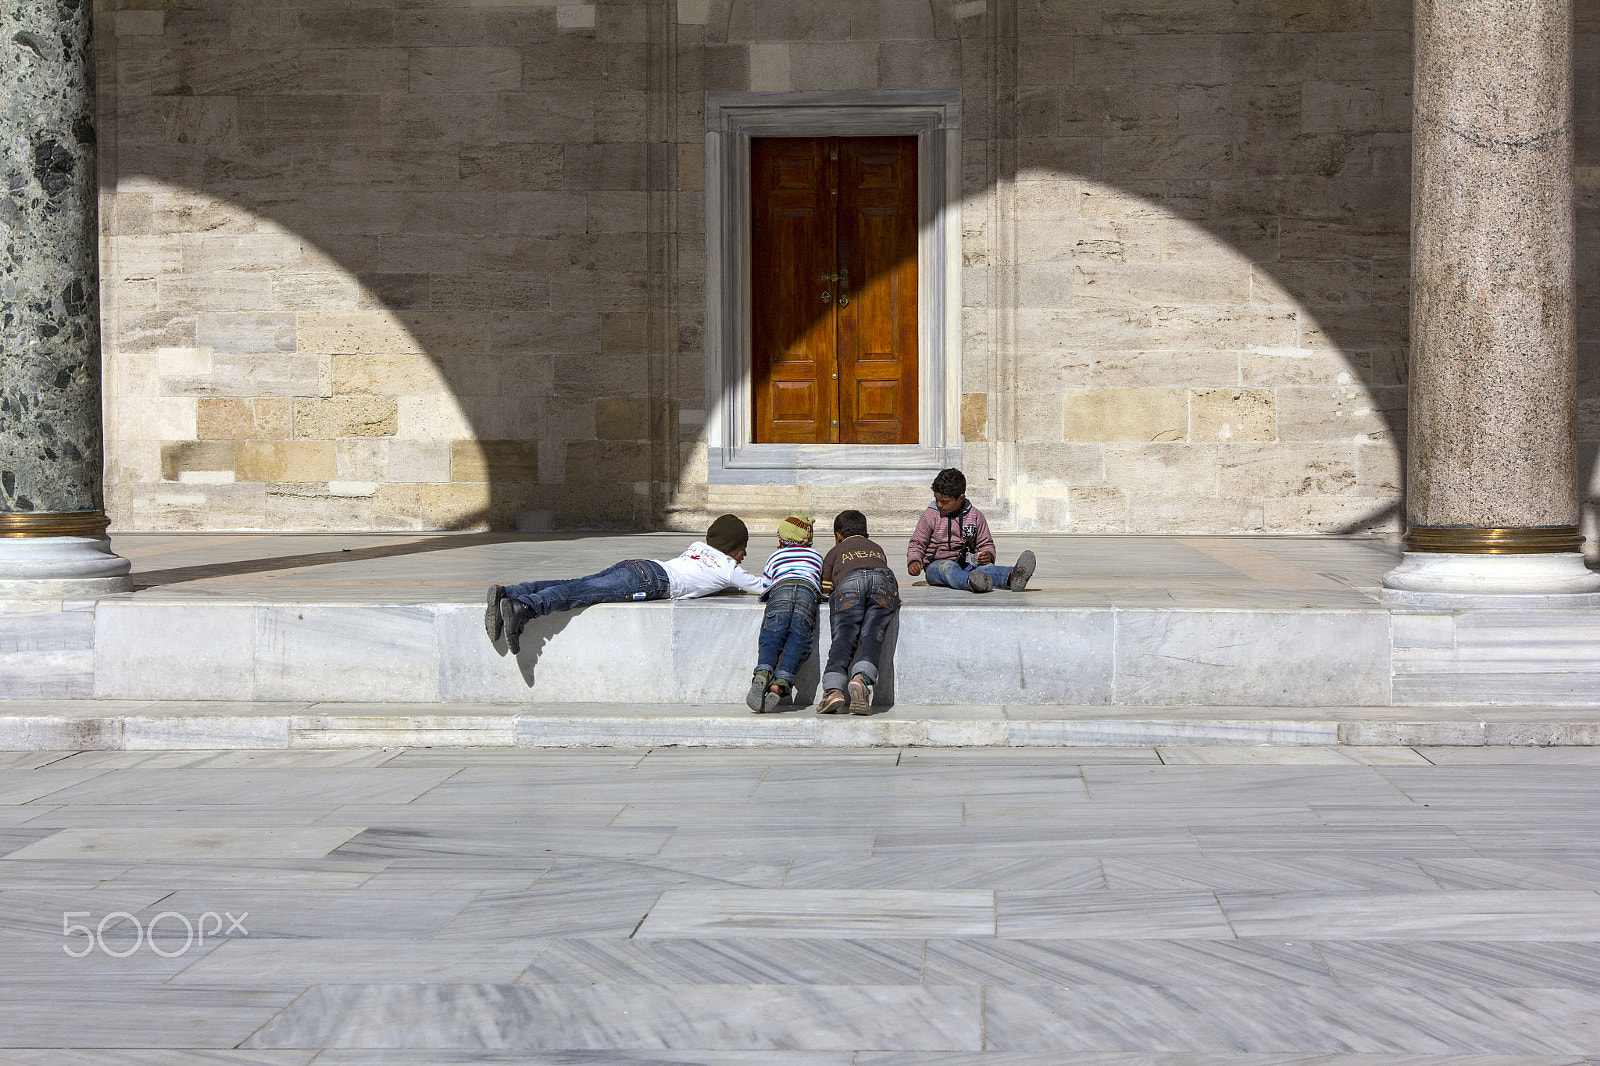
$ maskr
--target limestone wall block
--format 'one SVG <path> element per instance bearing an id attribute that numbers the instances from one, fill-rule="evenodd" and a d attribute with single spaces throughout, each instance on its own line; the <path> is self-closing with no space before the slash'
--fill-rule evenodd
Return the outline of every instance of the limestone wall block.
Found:
<path id="1" fill-rule="evenodd" d="M 413 48 L 407 51 L 408 71 L 408 91 L 415 94 L 432 94 L 466 92 L 476 93 L 520 89 L 522 77 L 522 55 L 518 49 L 502 47 L 463 47 Z"/>
<path id="2" fill-rule="evenodd" d="M 110 262 L 106 265 L 112 267 L 122 278 L 180 272 L 183 268 L 183 240 L 175 236 L 117 236 L 106 239 Z"/>
<path id="3" fill-rule="evenodd" d="M 1299 322 L 1295 311 L 1243 306 L 1156 307 L 1153 316 L 1153 333 L 1156 348 L 1177 350 L 1194 349 L 1292 348 L 1298 341 Z"/>
<path id="4" fill-rule="evenodd" d="M 649 446 L 643 442 L 590 440 L 567 442 L 565 460 L 565 479 L 568 484 L 581 485 L 606 482 L 617 483 L 631 483 L 648 480 L 648 458 Z"/>
<path id="5" fill-rule="evenodd" d="M 1249 388 L 1191 389 L 1189 439 L 1195 441 L 1271 441 L 1278 438 L 1278 418 L 1276 398 L 1273 390 Z"/>
<path id="6" fill-rule="evenodd" d="M 387 466 L 383 476 L 373 479 L 382 482 L 411 483 L 447 482 L 451 480 L 451 463 L 453 442 L 394 439 L 388 441 Z"/>
<path id="7" fill-rule="evenodd" d="M 293 401 L 289 399 L 269 398 L 226 398 L 204 397 L 196 400 L 196 436 L 201 440 L 289 439 L 293 431 Z"/>
<path id="8" fill-rule="evenodd" d="M 646 397 L 600 397 L 595 400 L 595 436 L 602 440 L 650 440 L 651 436 L 650 400 Z"/>
<path id="9" fill-rule="evenodd" d="M 1128 516 L 1127 531 L 1131 533 L 1164 531 L 1179 528 L 1196 533 L 1222 534 L 1263 532 L 1267 530 L 1264 506 L 1260 500 L 1231 495 L 1215 496 L 1180 493 L 1157 495 L 1130 494 L 1128 498 Z"/>
<path id="10" fill-rule="evenodd" d="M 231 483 L 234 479 L 235 455 L 235 442 L 230 440 L 164 442 L 160 446 L 160 477 L 162 481 L 196 483 Z"/>
<path id="11" fill-rule="evenodd" d="M 640 143 L 578 144 L 569 142 L 564 153 L 564 180 L 567 188 L 577 190 L 641 190 L 647 188 L 647 145 Z"/>
<path id="12" fill-rule="evenodd" d="M 1080 190 L 1079 214 L 1086 218 L 1113 218 L 1140 217 L 1165 219 L 1169 213 L 1194 218 L 1218 214 L 1214 207 L 1215 182 L 1179 179 L 1150 182 L 1130 179 L 1114 185 L 1084 183 Z M 1234 214 L 1259 213 L 1240 210 Z"/>
<path id="13" fill-rule="evenodd" d="M 484 346 L 487 326 L 482 316 L 466 312 L 298 312 L 296 318 L 299 350 L 303 353 L 325 355 L 425 355 L 435 348 L 445 351 L 467 348 L 479 350 Z"/>
<path id="14" fill-rule="evenodd" d="M 394 355 L 333 355 L 332 361 L 334 395 L 394 396 L 439 393 L 447 388 L 436 362 L 424 353 Z"/>
<path id="15" fill-rule="evenodd" d="M 496 97 L 495 130 L 499 140 L 509 142 L 552 142 L 557 143 L 591 141 L 595 135 L 595 96 L 582 91 L 546 91 L 531 92 L 502 92 Z"/>
<path id="16" fill-rule="evenodd" d="M 188 145 L 228 145 L 237 142 L 237 98 L 229 96 L 204 96 L 200 97 L 183 97 L 125 98 L 118 101 L 117 128 L 119 140 L 129 145 L 183 144 Z"/>
<path id="17" fill-rule="evenodd" d="M 1275 263 L 1280 257 L 1279 220 L 1270 218 L 1227 219 L 1219 218 L 1194 222 L 1172 218 L 1161 219 L 1161 259 L 1184 263 L 1193 267 L 1213 263 L 1230 267 L 1238 265 L 1241 258 L 1258 265 Z"/>
<path id="18" fill-rule="evenodd" d="M 1298 32 L 1319 31 L 1352 31 L 1368 29 L 1372 25 L 1374 0 L 1281 0 L 1277 7 L 1279 29 Z"/>
<path id="19" fill-rule="evenodd" d="M 1065 532 L 1080 533 L 1119 533 L 1128 530 L 1128 506 L 1127 493 L 1120 487 L 1069 487 L 1067 494 L 1065 519 L 1060 524 L 1042 528 L 1049 528 Z"/>
<path id="20" fill-rule="evenodd" d="M 1179 493 L 1197 495 L 1214 495 L 1219 488 L 1218 444 L 1180 442 L 1142 445 L 1114 444 L 1105 446 L 1105 482 L 1130 494 Z"/>
<path id="21" fill-rule="evenodd" d="M 1181 263 L 1121 263 L 1099 262 L 1091 264 L 1080 262 L 1073 265 L 1072 298 L 1074 307 L 1209 303 L 1216 304 L 1244 304 L 1250 301 L 1250 271 L 1247 263 L 1237 263 L 1226 269 L 1216 263 L 1207 264 L 1204 270 Z"/>
<path id="22" fill-rule="evenodd" d="M 371 506 L 375 522 L 382 528 L 445 529 L 486 528 L 491 505 L 491 489 L 485 482 L 440 484 L 382 484 L 376 487 Z"/>
<path id="23" fill-rule="evenodd" d="M 1102 151 L 1102 142 L 1095 137 L 1079 135 L 1073 136 L 1056 136 L 1032 135 L 1019 140 L 1017 147 L 1017 164 L 1020 171 L 1027 173 L 1051 173 L 1069 176 L 1091 174 L 1098 170 Z"/>
<path id="24" fill-rule="evenodd" d="M 1397 507 L 1368 498 L 1341 496 L 1307 496 L 1264 500 L 1265 529 L 1269 532 L 1297 532 L 1310 531 L 1332 533 L 1398 532 L 1401 527 L 1397 517 Z"/>
<path id="25" fill-rule="evenodd" d="M 165 275 L 157 279 L 157 306 L 175 313 L 193 313 L 205 311 L 273 310 L 271 280 L 268 275 L 252 272 L 228 272 L 218 271 L 201 274 L 177 274 Z"/>
<path id="26" fill-rule="evenodd" d="M 1365 446 L 1356 448 L 1357 466 L 1357 485 L 1362 495 L 1379 497 L 1397 500 L 1403 489 L 1404 475 L 1404 456 L 1399 450 L 1391 446 Z"/>
<path id="27" fill-rule="evenodd" d="M 1169 441 L 1186 439 L 1189 434 L 1189 391 L 1185 389 L 1085 389 L 1069 389 L 1065 392 L 1064 433 L 1068 441 Z"/>
<path id="28" fill-rule="evenodd" d="M 332 93 L 296 94 L 285 92 L 277 95 L 241 95 L 238 104 L 239 138 L 241 142 L 279 150 L 292 145 L 377 144 L 384 126 L 385 110 L 392 108 L 403 98 L 389 95 Z M 210 90 L 218 93 L 240 91 L 219 86 Z M 423 112 L 412 102 L 411 114 Z"/>
<path id="29" fill-rule="evenodd" d="M 878 50 L 878 86 L 885 89 L 933 89 L 958 87 L 960 83 L 960 48 L 953 42 L 936 42 L 918 39 L 906 41 L 885 40 Z"/>
<path id="30" fill-rule="evenodd" d="M 367 485 L 280 484 L 266 486 L 265 526 L 269 529 L 294 530 L 309 528 L 329 530 L 365 530 L 384 528 L 377 519 L 370 492 L 336 491 L 336 489 L 364 490 L 374 487 Z"/>
<path id="31" fill-rule="evenodd" d="M 130 526 L 135 529 L 169 531 L 224 529 L 248 530 L 265 528 L 265 485 L 258 484 L 174 485 L 156 483 L 130 486 Z"/>
<path id="32" fill-rule="evenodd" d="M 250 440 L 237 443 L 235 465 L 236 480 L 243 482 L 327 482 L 336 476 L 333 440 L 304 440 L 270 441 Z"/>
<path id="33" fill-rule="evenodd" d="M 1238 353 L 1242 383 L 1247 386 L 1323 385 L 1327 386 L 1348 384 L 1356 380 L 1359 367 L 1349 359 L 1325 350 L 1287 347 L 1283 348 L 1255 348 Z"/>
<path id="34" fill-rule="evenodd" d="M 540 143 L 515 143 L 477 146 L 463 146 L 458 153 L 458 172 L 461 179 L 472 185 L 501 190 L 552 190 L 560 188 L 562 180 L 563 153 L 560 145 Z"/>
<path id="35" fill-rule="evenodd" d="M 147 484 L 161 481 L 162 470 L 161 453 L 162 442 L 143 440 L 125 440 L 115 442 L 106 449 L 106 482 L 108 489 L 112 486 L 126 487 L 133 484 Z M 125 506 L 116 512 L 120 515 L 129 515 L 129 509 Z M 124 503 L 131 503 L 131 498 L 124 493 Z"/>
<path id="36" fill-rule="evenodd" d="M 1025 442 L 1014 445 L 1013 456 L 1016 470 L 1033 482 L 1054 482 L 1062 485 L 1103 483 L 1105 479 L 1105 448 L 1100 444 Z"/>
<path id="37" fill-rule="evenodd" d="M 1024 179 L 1019 179 L 1014 187 L 1013 202 L 1020 234 L 1022 222 L 1058 222 L 1078 218 L 1082 196 L 1082 186 L 1080 182 L 1067 177 L 1048 174 L 1031 174 Z"/>
<path id="38" fill-rule="evenodd" d="M 344 439 L 335 441 L 335 461 L 336 479 L 331 485 L 340 486 L 370 486 L 385 479 L 387 474 L 389 441 L 385 439 Z M 370 487 L 353 494 L 370 494 Z"/>
<path id="39" fill-rule="evenodd" d="M 589 212 L 587 198 L 576 192 L 516 191 L 501 194 L 498 200 L 497 230 L 502 233 L 531 234 L 581 234 L 587 232 Z M 567 168 L 567 154 L 563 155 L 564 176 Z"/>
<path id="40" fill-rule="evenodd" d="M 455 482 L 513 482 L 538 480 L 538 443 L 533 441 L 503 440 L 458 440 L 451 442 L 450 463 L 450 481 Z"/>
<path id="41" fill-rule="evenodd" d="M 1127 306 L 1060 309 L 1018 309 L 1015 314 L 1015 342 L 1019 350 L 1087 352 L 1141 350 L 1154 347 L 1153 314 L 1149 307 Z"/>
<path id="42" fill-rule="evenodd" d="M 963 394 L 961 408 L 961 435 L 964 442 L 982 442 L 987 441 L 988 424 L 989 394 L 985 392 L 969 392 Z"/>
<path id="43" fill-rule="evenodd" d="M 200 312 L 195 317 L 195 336 L 197 345 L 218 352 L 245 355 L 294 353 L 297 349 L 297 335 L 295 314 L 286 312 Z"/>
<path id="44" fill-rule="evenodd" d="M 450 440 L 472 437 L 472 426 L 453 397 L 446 395 L 403 396 L 397 400 L 398 422 L 396 436 L 428 440 Z"/>
<path id="45" fill-rule="evenodd" d="M 307 48 L 299 51 L 300 87 L 311 92 L 367 92 L 374 86 L 397 86 L 405 84 L 409 71 L 409 58 L 406 52 L 398 49 L 379 47 L 342 47 L 338 48 Z"/>
<path id="46" fill-rule="evenodd" d="M 329 398 L 300 398 L 295 400 L 295 438 L 301 440 L 327 440 L 350 437 L 378 437 L 395 435 L 398 427 L 398 404 L 394 398 L 378 396 L 336 396 Z"/>
<path id="47" fill-rule="evenodd" d="M 103 380 L 106 397 L 156 396 L 159 390 L 158 357 L 154 351 L 118 351 L 113 358 L 108 359 Z M 106 426 L 108 441 L 117 436 L 117 427 Z"/>
<path id="48" fill-rule="evenodd" d="M 1219 485 L 1222 496 L 1266 498 L 1305 496 L 1360 495 L 1356 467 L 1356 445 L 1337 445 L 1330 442 L 1311 445 L 1242 444 L 1218 450 Z"/>
<path id="49" fill-rule="evenodd" d="M 1053 390 L 1045 392 L 1019 392 L 1014 399 L 1014 439 L 1019 442 L 1061 442 L 1064 435 L 1064 420 L 1063 407 L 1060 391 Z"/>
<path id="50" fill-rule="evenodd" d="M 1158 350 L 1154 351 L 1095 352 L 1082 383 L 1092 387 L 1158 387 L 1162 386 L 1227 387 L 1240 385 L 1239 353 L 1228 351 L 1187 351 Z"/>
<path id="51" fill-rule="evenodd" d="M 1018 307 L 1039 308 L 1071 307 L 1081 284 L 1078 280 L 1078 267 L 1068 262 L 1024 263 L 1017 265 L 1015 290 Z"/>
<path id="52" fill-rule="evenodd" d="M 1338 441 L 1360 443 L 1382 443 L 1392 440 L 1396 426 L 1404 431 L 1406 399 L 1404 388 L 1369 388 L 1352 383 L 1333 385 L 1286 386 L 1276 389 L 1279 417 L 1279 438 L 1288 441 Z"/>
<path id="53" fill-rule="evenodd" d="M 196 399 L 192 397 L 157 398 L 138 396 L 108 398 L 109 420 L 120 434 L 132 439 L 155 440 L 196 440 Z"/>
<path id="54" fill-rule="evenodd" d="M 361 292 L 359 284 L 345 273 L 334 274 L 297 272 L 274 275 L 271 290 L 272 307 L 286 311 L 356 309 L 359 305 Z"/>

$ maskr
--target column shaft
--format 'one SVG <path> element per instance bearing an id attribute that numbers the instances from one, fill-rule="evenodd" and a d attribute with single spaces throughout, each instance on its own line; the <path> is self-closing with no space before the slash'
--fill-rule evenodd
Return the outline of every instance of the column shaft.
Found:
<path id="1" fill-rule="evenodd" d="M 1411 526 L 1519 529 L 1578 526 L 1573 424 L 1575 407 L 1570 0 L 1417 0 L 1414 27 L 1416 49 L 1412 269 L 1412 344 L 1409 400 L 1407 515 Z"/>
<path id="2" fill-rule="evenodd" d="M 103 534 L 101 388 L 92 30 L 91 0 L 8 0 L 0 9 L 0 158 L 6 185 L 0 204 L 0 522 L 0 596 L 110 591 L 124 586 L 128 563 L 111 555 Z"/>

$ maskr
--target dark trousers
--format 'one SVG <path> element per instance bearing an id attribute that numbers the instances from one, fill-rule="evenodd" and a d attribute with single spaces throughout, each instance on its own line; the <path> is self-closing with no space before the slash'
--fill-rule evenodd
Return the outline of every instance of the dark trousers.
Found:
<path id="1" fill-rule="evenodd" d="M 876 684 L 879 676 L 878 661 L 886 631 L 900 605 L 897 582 L 893 572 L 887 569 L 851 570 L 835 583 L 830 600 L 831 643 L 827 665 L 822 679 L 824 690 L 843 690 L 852 675 L 864 674 L 870 683 Z"/>
<path id="2" fill-rule="evenodd" d="M 536 617 L 559 611 L 574 611 L 597 603 L 661 599 L 670 595 L 670 581 L 665 569 L 652 560 L 631 560 L 618 563 L 597 573 L 577 578 L 526 582 L 504 587 L 505 594 L 529 607 Z"/>
<path id="3" fill-rule="evenodd" d="M 810 585 L 796 581 L 788 581 L 780 584 L 770 591 L 761 631 L 756 672 L 764 672 L 792 686 L 800 668 L 810 656 L 814 648 L 818 608 L 818 594 Z"/>

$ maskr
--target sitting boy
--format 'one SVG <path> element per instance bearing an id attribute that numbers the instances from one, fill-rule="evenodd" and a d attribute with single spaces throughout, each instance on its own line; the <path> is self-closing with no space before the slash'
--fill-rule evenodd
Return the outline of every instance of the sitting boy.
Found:
<path id="1" fill-rule="evenodd" d="M 710 525 L 704 542 L 696 541 L 673 560 L 625 560 L 597 573 L 578 578 L 534 581 L 506 586 L 493 585 L 488 588 L 484 627 L 492 643 L 504 633 L 510 653 L 519 654 L 521 633 L 528 620 L 555 612 L 577 610 L 599 603 L 701 597 L 732 587 L 756 594 L 765 590 L 765 582 L 739 567 L 746 554 L 748 530 L 736 515 L 723 514 Z"/>
<path id="2" fill-rule="evenodd" d="M 922 514 L 907 547 L 907 571 L 913 576 L 926 573 L 927 584 L 983 593 L 998 586 L 1013 591 L 1024 591 L 1036 567 L 1035 554 L 1025 550 L 1011 567 L 995 565 L 995 545 L 984 515 L 965 497 L 966 479 L 958 468 L 945 468 L 932 481 L 934 500 Z"/>
<path id="3" fill-rule="evenodd" d="M 900 605 L 897 582 L 883 548 L 867 538 L 867 522 L 860 510 L 842 511 L 834 521 L 835 546 L 823 560 L 822 590 L 830 595 L 831 648 L 822 681 L 825 692 L 817 713 L 865 715 L 871 713 L 871 688 L 879 681 L 878 660 L 887 629 Z"/>
<path id="4" fill-rule="evenodd" d="M 810 656 L 814 646 L 823 559 L 811 546 L 813 537 L 811 516 L 791 513 L 778 527 L 779 547 L 768 560 L 761 576 L 769 583 L 763 597 L 767 602 L 759 642 L 758 661 L 745 702 L 756 713 L 772 713 L 793 688 L 799 668 Z"/>

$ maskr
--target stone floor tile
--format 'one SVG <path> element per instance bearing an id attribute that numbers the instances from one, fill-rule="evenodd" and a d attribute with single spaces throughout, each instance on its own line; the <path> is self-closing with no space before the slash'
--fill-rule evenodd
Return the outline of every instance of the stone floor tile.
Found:
<path id="1" fill-rule="evenodd" d="M 1105 888 L 1105 880 L 1100 861 L 1088 857 L 1067 858 L 1037 857 L 1014 859 L 958 855 L 883 856 L 865 859 L 830 858 L 795 861 L 788 869 L 781 884 L 786 888 L 911 889 L 951 890 L 966 889 L 1042 889 L 1075 890 Z"/>
<path id="2" fill-rule="evenodd" d="M 1600 890 L 1600 854 L 1571 852 L 1529 852 L 1512 849 L 1480 850 L 1480 854 L 1468 857 L 1427 856 L 1419 859 L 1419 866 L 1442 887 L 1460 889 L 1511 889 Z"/>
<path id="3" fill-rule="evenodd" d="M 1123 892 L 1107 890 L 1091 892 L 1003 891 L 996 893 L 997 935 L 1003 938 L 1030 939 L 1227 939 L 1235 935 L 1212 892 Z"/>
<path id="4" fill-rule="evenodd" d="M 1183 747 L 1161 746 L 1156 749 L 1163 765 L 1348 765 L 1352 761 L 1338 746 L 1192 745 Z"/>
<path id="5" fill-rule="evenodd" d="M 1302 853 L 1348 853 L 1354 851 L 1414 857 L 1426 855 L 1467 856 L 1475 853 L 1471 845 L 1447 826 L 1424 824 L 1391 824 L 1385 825 L 1295 827 L 1195 825 L 1193 834 L 1198 846 L 1210 857 L 1232 854 L 1297 852 Z"/>
<path id="6" fill-rule="evenodd" d="M 600 858 L 559 858 L 537 879 L 537 888 L 626 887 L 664 889 L 674 887 L 710 888 L 779 888 L 793 864 L 787 859 L 774 861 L 713 856 L 685 856 L 669 860 L 615 860 Z"/>
<path id="7" fill-rule="evenodd" d="M 24 824 L 30 827 L 44 827 L 53 829 L 130 827 L 153 828 L 310 827 L 320 820 L 331 821 L 328 816 L 338 808 L 334 805 L 220 804 L 191 804 L 175 805 L 154 804 L 75 803 L 39 808 L 40 813 Z M 362 823 L 342 822 L 346 825 Z"/>
<path id="8" fill-rule="evenodd" d="M 814 828 L 799 827 L 784 829 L 761 826 L 736 834 L 717 829 L 694 827 L 676 830 L 657 853 L 662 858 L 681 858 L 694 856 L 757 857 L 767 860 L 830 857 L 867 857 L 874 848 L 874 829 L 837 826 Z"/>
<path id="9" fill-rule="evenodd" d="M 922 979 L 928 984 L 1035 985 L 1139 985 L 1274 986 L 1284 984 L 1332 985 L 1335 981 L 1310 941 L 1240 940 L 1073 939 L 1069 940 L 966 939 L 929 938 Z"/>
<path id="10" fill-rule="evenodd" d="M 170 893 L 136 915 L 147 925 L 159 912 L 175 912 L 196 922 L 206 912 L 238 916 L 250 939 L 323 938 L 354 940 L 373 938 L 419 939 L 436 934 L 478 896 L 474 889 L 423 896 L 330 890 L 285 890 L 196 887 Z M 163 937 L 182 939 L 182 925 L 169 923 L 161 927 Z"/>
<path id="11" fill-rule="evenodd" d="M 129 860 L 203 858 L 315 858 L 325 856 L 362 832 L 358 827 L 277 828 L 265 826 L 244 827 L 192 828 L 135 828 L 99 829 L 87 827 L 61 829 L 46 838 L 9 853 L 8 859 L 51 860 L 125 859 Z"/>
<path id="12" fill-rule="evenodd" d="M 1011 858 L 1048 856 L 1062 858 L 1152 854 L 1201 856 L 1201 852 L 1187 828 L 1125 824 L 1116 827 L 1080 829 L 1069 821 L 1048 826 L 1016 825 L 1007 821 L 991 825 L 968 825 L 956 830 L 927 830 L 890 827 L 879 830 L 871 848 L 873 857 L 938 854 Z"/>
<path id="13" fill-rule="evenodd" d="M 995 927 L 995 900 L 993 892 L 977 890 L 947 891 L 870 889 L 839 889 L 723 890 L 667 889 L 634 934 L 638 938 L 787 937 L 859 938 L 993 935 Z"/>
<path id="14" fill-rule="evenodd" d="M 986 1045 L 997 1050 L 1110 1051 L 1287 1052 L 1571 1054 L 1593 1045 L 1589 1031 L 1600 994 L 1586 991 L 1377 988 L 1373 989 L 1326 989 L 1303 986 L 1248 989 L 1105 986 L 1063 988 L 1010 986 L 990 989 L 986 1001 Z"/>
<path id="15" fill-rule="evenodd" d="M 1524 941 L 1332 940 L 1315 940 L 1316 950 L 1342 985 L 1548 988 L 1600 988 L 1600 943 L 1552 940 Z"/>
<path id="16" fill-rule="evenodd" d="M 526 938 L 547 937 L 627 937 L 633 934 L 662 893 L 652 888 L 588 888 L 576 889 L 542 888 L 535 886 L 517 891 L 483 891 L 464 907 L 437 933 L 440 938 L 484 940 L 506 937 Z"/>
<path id="17" fill-rule="evenodd" d="M 1217 895 L 1233 927 L 1241 937 L 1281 936 L 1291 938 L 1370 939 L 1446 939 L 1487 941 L 1559 939 L 1600 939 L 1600 893 L 1577 891 L 1440 890 L 1426 894 L 1372 891 L 1252 893 L 1223 891 Z"/>
<path id="18" fill-rule="evenodd" d="M 1415 861 L 1402 857 L 1378 857 L 1346 853 L 1281 853 L 1198 858 L 1162 858 L 1110 857 L 1100 861 L 1108 887 L 1118 891 L 1154 891 L 1201 888 L 1210 890 L 1384 888 L 1426 891 L 1440 887 Z"/>
<path id="19" fill-rule="evenodd" d="M 513 1051 L 455 1050 L 444 1049 L 416 1051 L 386 1049 L 379 1051 L 334 1049 L 322 1052 L 316 1061 L 323 1066 L 852 1066 L 856 1056 L 850 1051 L 797 1051 L 764 1049 L 759 1051 L 587 1050 L 540 1051 L 532 1048 Z M 1568 1064 L 1551 1063 L 1547 1066 L 1563 1066 Z M 1540 1062 L 1528 1066 L 1546 1066 Z"/>
<path id="20" fill-rule="evenodd" d="M 316 983 L 355 984 L 375 982 L 501 984 L 514 982 L 550 942 L 545 939 L 524 940 L 456 941 L 386 937 L 371 939 L 346 938 L 282 940 L 258 940 L 231 939 L 167 980 L 174 987 L 200 987 L 303 988 Z"/>
<path id="21" fill-rule="evenodd" d="M 96 1048 L 236 1048 L 291 1001 L 300 991 L 244 991 L 229 989 L 184 989 L 131 985 L 125 981 L 104 979 L 66 984 L 0 984 L 0 998 L 8 1007 L 0 1016 L 0 1049 L 53 1047 Z"/>
<path id="22" fill-rule="evenodd" d="M 375 827 L 353 836 L 338 852 L 341 856 L 375 858 L 404 859 L 436 857 L 530 859 L 579 856 L 615 858 L 645 858 L 657 855 L 673 833 L 669 828 L 541 826 L 535 830 L 517 826 L 476 826 L 465 829 L 453 824 L 447 826 Z"/>
<path id="23" fill-rule="evenodd" d="M 302 1050 L 276 1051 L 244 1051 L 229 1049 L 162 1049 L 158 1050 L 120 1048 L 107 1050 L 14 1050 L 7 1053 L 8 1066 L 308 1066 L 316 1053 Z"/>
<path id="24" fill-rule="evenodd" d="M 1219 777 L 1204 766 L 1127 767 L 1119 766 L 1084 767 L 1083 773 L 1091 797 L 1098 802 L 1182 802 L 1186 799 L 1204 800 L 1210 807 L 1273 805 L 1292 795 L 1300 802 L 1392 802 L 1397 805 L 1408 804 L 1407 794 L 1373 768 L 1357 765 L 1338 766 L 1234 766 L 1225 777 Z M 1417 772 L 1397 767 L 1392 773 Z M 1194 794 L 1196 784 L 1203 796 Z"/>
<path id="25" fill-rule="evenodd" d="M 442 783 L 453 771 L 448 769 L 402 768 L 281 767 L 264 769 L 199 767 L 186 769 L 156 770 L 131 769 L 97 772 L 90 781 L 51 790 L 53 802 L 74 803 L 179 805 L 194 804 L 299 804 L 314 796 L 318 803 L 334 804 L 348 802 L 391 803 L 411 801 Z M 30 771 L 42 775 L 50 770 Z"/>
<path id="26" fill-rule="evenodd" d="M 1600 747 L 1571 747 L 1549 748 L 1494 745 L 1492 746 L 1419 748 L 1418 752 L 1431 763 L 1443 766 L 1491 766 L 1515 765 L 1600 767 Z"/>
<path id="27" fill-rule="evenodd" d="M 82 784 L 104 775 L 104 771 L 96 769 L 75 770 L 51 764 L 44 767 L 31 769 L 15 768 L 0 770 L 0 807 L 32 803 L 66 792 L 76 785 Z M 69 802 L 69 799 L 53 800 L 49 802 Z"/>
<path id="28" fill-rule="evenodd" d="M 380 1047 L 640 1049 L 652 1048 L 849 1050 L 864 1047 L 925 1050 L 978 1048 L 982 1039 L 978 989 L 922 986 L 783 986 L 767 985 L 663 986 L 321 985 L 311 989 L 247 1040 L 244 1047 Z"/>
<path id="29" fill-rule="evenodd" d="M 708 939 L 555 939 L 530 965 L 518 983 L 549 984 L 769 984 L 882 985 L 920 983 L 922 973 L 923 941 L 914 938 L 842 939 L 733 937 Z M 958 984 L 971 982 L 949 981 L 936 983 Z"/>

